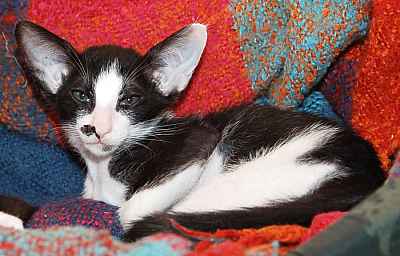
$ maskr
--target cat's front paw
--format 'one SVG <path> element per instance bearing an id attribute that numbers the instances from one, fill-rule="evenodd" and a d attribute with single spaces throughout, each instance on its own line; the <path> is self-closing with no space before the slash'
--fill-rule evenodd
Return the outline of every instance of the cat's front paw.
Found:
<path id="1" fill-rule="evenodd" d="M 18 230 L 22 230 L 24 229 L 23 225 L 23 221 L 17 217 L 7 214 L 3 212 L 0 212 L 0 226 L 6 227 L 9 228 L 13 228 Z"/>

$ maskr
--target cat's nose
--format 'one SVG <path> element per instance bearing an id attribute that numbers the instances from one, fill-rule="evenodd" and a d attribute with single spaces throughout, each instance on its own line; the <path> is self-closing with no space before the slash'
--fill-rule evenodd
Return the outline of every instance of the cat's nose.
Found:
<path id="1" fill-rule="evenodd" d="M 107 134 L 111 133 L 112 129 L 111 127 L 111 123 L 103 121 L 95 121 L 93 125 L 94 126 L 96 130 L 96 134 L 99 140 L 103 139 Z"/>
<path id="2" fill-rule="evenodd" d="M 105 136 L 107 134 L 111 132 L 111 130 L 103 131 L 100 129 L 96 129 L 95 126 L 89 125 L 85 125 L 80 128 L 81 132 L 87 136 L 90 136 L 95 135 L 97 139 L 101 141 Z"/>
<path id="3" fill-rule="evenodd" d="M 92 125 L 95 127 L 97 136 L 100 140 L 104 138 L 107 134 L 111 133 L 112 129 L 112 117 L 111 113 L 108 112 L 110 111 L 104 111 L 100 112 L 95 113 Z"/>
<path id="4" fill-rule="evenodd" d="M 107 134 L 111 133 L 111 126 L 109 127 L 103 127 L 99 126 L 99 128 L 96 128 L 96 133 L 98 137 L 98 139 L 102 140 Z"/>

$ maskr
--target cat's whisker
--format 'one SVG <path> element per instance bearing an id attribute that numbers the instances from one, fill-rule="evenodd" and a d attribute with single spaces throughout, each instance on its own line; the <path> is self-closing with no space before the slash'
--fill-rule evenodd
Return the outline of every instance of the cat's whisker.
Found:
<path id="1" fill-rule="evenodd" d="M 131 70 L 129 70 L 124 78 L 123 77 L 124 84 L 129 84 L 129 82 L 133 81 L 135 75 L 142 70 L 142 66 L 146 65 L 145 64 L 145 60 L 146 62 L 148 58 L 148 56 L 144 56 L 137 65 L 133 65 L 134 68 Z"/>
<path id="2" fill-rule="evenodd" d="M 138 140 L 133 138 L 128 138 L 128 140 L 127 138 L 121 147 L 124 151 L 125 150 L 133 145 L 137 145 L 142 147 L 151 152 L 154 153 L 154 151 L 149 147 L 145 144 L 140 142 L 138 142 L 142 139 Z"/>
<path id="3" fill-rule="evenodd" d="M 146 64 L 142 65 L 136 68 L 134 72 L 130 73 L 124 80 L 126 84 L 128 84 L 132 81 L 134 81 L 134 80 L 137 76 L 137 75 L 141 74 L 142 71 L 146 68 L 150 66 L 150 64 Z"/>
<path id="4" fill-rule="evenodd" d="M 85 82 L 88 82 L 88 74 L 87 69 L 85 69 L 80 59 L 80 58 L 76 52 L 72 50 L 70 55 L 69 53 L 69 57 L 71 57 L 65 61 L 71 64 L 71 65 L 76 67 L 77 70 Z"/>

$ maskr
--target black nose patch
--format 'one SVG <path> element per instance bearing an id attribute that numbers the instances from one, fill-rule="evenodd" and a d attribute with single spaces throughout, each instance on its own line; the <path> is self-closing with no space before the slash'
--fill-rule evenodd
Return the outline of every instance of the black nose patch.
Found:
<path id="1" fill-rule="evenodd" d="M 94 126 L 88 125 L 83 125 L 85 126 L 81 127 L 81 132 L 87 136 L 92 136 L 90 135 L 95 134 L 95 135 L 99 140 L 100 136 L 96 133 L 96 128 Z"/>

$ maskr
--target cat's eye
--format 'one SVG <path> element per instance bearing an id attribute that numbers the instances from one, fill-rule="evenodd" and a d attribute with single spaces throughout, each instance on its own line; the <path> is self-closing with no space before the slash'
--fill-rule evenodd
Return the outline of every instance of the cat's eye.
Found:
<path id="1" fill-rule="evenodd" d="M 71 94 L 73 98 L 77 101 L 78 101 L 82 103 L 90 103 L 90 99 L 88 95 L 83 91 L 78 89 L 75 89 L 71 91 Z"/>
<path id="2" fill-rule="evenodd" d="M 131 95 L 122 98 L 119 103 L 120 106 L 125 108 L 127 107 L 136 105 L 141 99 L 141 96 L 137 95 Z"/>

